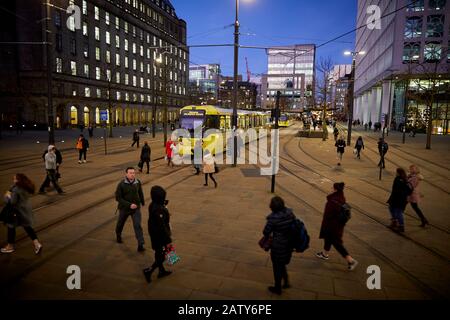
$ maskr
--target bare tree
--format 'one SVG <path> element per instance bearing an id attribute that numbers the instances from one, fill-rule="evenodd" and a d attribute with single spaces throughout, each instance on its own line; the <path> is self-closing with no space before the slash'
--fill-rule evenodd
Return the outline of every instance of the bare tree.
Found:
<path id="1" fill-rule="evenodd" d="M 323 112 L 322 117 L 322 127 L 323 133 L 322 138 L 324 142 L 328 137 L 328 131 L 326 123 L 326 119 L 327 107 L 331 100 L 331 83 L 334 64 L 331 58 L 327 57 L 328 58 L 321 58 L 318 65 L 317 70 L 320 76 L 316 81 L 317 95 L 317 102 L 321 107 Z"/>

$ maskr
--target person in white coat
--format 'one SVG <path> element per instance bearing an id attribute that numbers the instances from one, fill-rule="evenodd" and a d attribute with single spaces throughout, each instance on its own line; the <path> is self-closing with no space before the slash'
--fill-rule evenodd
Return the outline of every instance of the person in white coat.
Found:
<path id="1" fill-rule="evenodd" d="M 210 152 L 210 151 L 206 149 L 204 153 L 205 154 L 203 158 L 203 172 L 205 175 L 205 182 L 204 186 L 208 186 L 208 175 L 214 183 L 216 189 L 217 187 L 217 183 L 213 176 L 215 172 L 215 161 L 214 157 Z"/>

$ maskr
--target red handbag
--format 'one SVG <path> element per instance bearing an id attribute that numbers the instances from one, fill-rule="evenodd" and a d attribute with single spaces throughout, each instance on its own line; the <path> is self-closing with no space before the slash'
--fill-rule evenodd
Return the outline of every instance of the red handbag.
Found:
<path id="1" fill-rule="evenodd" d="M 269 237 L 263 236 L 259 241 L 258 243 L 260 247 L 266 251 L 269 251 L 271 248 L 273 239 L 272 236 L 267 236 Z"/>

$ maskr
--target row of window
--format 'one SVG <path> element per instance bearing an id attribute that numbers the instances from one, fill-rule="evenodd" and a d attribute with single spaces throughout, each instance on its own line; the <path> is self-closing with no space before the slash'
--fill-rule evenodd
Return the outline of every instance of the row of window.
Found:
<path id="1" fill-rule="evenodd" d="M 432 42 L 426 42 L 424 48 L 423 52 L 424 62 L 438 62 L 445 58 L 445 52 L 447 55 L 447 61 L 450 62 L 450 50 L 448 49 L 450 46 L 450 41 L 448 42 L 447 47 L 443 47 L 441 42 L 436 41 Z M 419 62 L 421 57 L 421 43 L 417 42 L 418 43 L 405 43 L 403 50 L 403 57 L 402 59 L 404 63 L 415 62 Z"/>
<path id="2" fill-rule="evenodd" d="M 424 11 L 425 9 L 425 1 L 423 0 L 408 0 L 408 2 L 407 11 L 412 12 L 417 12 Z M 429 11 L 430 10 L 444 10 L 446 6 L 446 0 L 428 0 L 427 2 Z"/>
<path id="3" fill-rule="evenodd" d="M 427 37 L 444 37 L 444 33 L 445 15 L 430 15 L 427 17 L 427 21 L 425 35 Z M 408 17 L 406 20 L 404 35 L 405 38 L 409 39 L 418 37 L 422 37 L 423 31 L 423 17 L 416 16 L 412 17 Z"/>

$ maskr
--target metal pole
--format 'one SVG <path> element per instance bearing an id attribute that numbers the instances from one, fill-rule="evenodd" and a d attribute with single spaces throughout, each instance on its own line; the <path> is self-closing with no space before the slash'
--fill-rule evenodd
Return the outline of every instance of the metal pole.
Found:
<path id="1" fill-rule="evenodd" d="M 50 0 L 47 0 L 45 4 L 46 6 L 46 19 L 45 30 L 47 46 L 46 45 L 47 67 L 47 94 L 48 102 L 47 100 L 48 108 L 47 110 L 48 114 L 48 124 L 49 140 L 49 144 L 53 145 L 55 144 L 54 129 L 54 115 L 52 95 L 52 45 L 50 37 L 51 32 L 50 29 L 50 21 L 51 17 L 50 6 Z"/>
<path id="2" fill-rule="evenodd" d="M 403 118 L 403 124 L 402 129 L 403 133 L 402 138 L 402 144 L 405 144 L 406 136 L 406 128 L 407 110 L 407 105 L 408 103 L 407 98 L 407 94 L 409 86 L 409 79 L 407 79 L 405 83 L 404 99 Z"/>
<path id="3" fill-rule="evenodd" d="M 152 100 L 153 104 L 152 115 L 152 138 L 155 138 L 156 130 L 156 112 L 157 108 L 156 105 L 158 100 L 156 96 L 155 97 L 156 90 L 155 86 L 156 86 L 155 78 L 154 73 L 155 75 L 155 70 L 156 66 L 155 65 L 155 61 L 153 61 L 153 68 L 152 85 L 153 89 Z"/>
<path id="4" fill-rule="evenodd" d="M 352 124 L 353 114 L 354 93 L 355 81 L 355 63 L 356 59 L 355 58 L 356 54 L 354 52 L 353 55 L 352 65 L 351 76 L 351 82 L 350 90 L 351 92 L 349 104 L 349 113 L 348 126 L 348 130 L 347 145 L 351 145 Z"/>
<path id="5" fill-rule="evenodd" d="M 239 42 L 239 23 L 238 19 L 239 9 L 239 0 L 236 0 L 236 10 L 235 21 L 234 44 L 234 66 L 233 89 L 233 123 L 232 121 L 233 130 L 236 130 L 237 130 L 238 126 L 237 108 L 238 104 L 238 64 Z M 234 134 L 234 145 L 233 164 L 234 168 L 237 164 L 237 136 L 235 131 Z"/>
<path id="6" fill-rule="evenodd" d="M 163 146 L 165 147 L 167 140 L 167 130 L 168 128 L 167 119 L 168 121 L 167 116 L 168 109 L 167 102 L 167 88 L 168 90 L 167 81 L 167 68 L 166 61 L 163 60 L 163 64 L 164 82 L 164 111 L 163 118 L 164 144 Z M 167 59 L 167 55 L 165 58 Z"/>
<path id="7" fill-rule="evenodd" d="M 280 109 L 280 100 L 281 92 L 279 91 L 277 91 L 276 99 L 275 116 L 275 131 L 277 135 L 278 129 L 279 129 L 278 124 Z M 271 188 L 271 193 L 274 193 L 275 191 L 275 174 L 272 175 Z M 279 160 L 273 158 L 274 156 L 272 153 L 272 164 L 274 164 L 274 160 L 277 161 Z M 272 149 L 274 153 L 277 147 L 276 145 L 274 146 L 272 146 Z M 277 143 L 277 139 L 274 139 L 274 142 Z"/>
<path id="8" fill-rule="evenodd" d="M 296 75 L 296 45 L 294 45 L 294 54 L 293 71 L 293 85 L 292 102 L 292 108 L 290 109 L 293 109 L 295 102 L 295 98 L 296 78 L 295 73 Z"/>
<path id="9" fill-rule="evenodd" d="M 108 111 L 109 129 L 109 137 L 112 138 L 113 136 L 113 126 L 112 113 L 112 109 L 111 90 L 111 81 L 112 79 L 110 77 L 108 84 Z M 106 134 L 105 137 L 106 139 Z"/>
<path id="10" fill-rule="evenodd" d="M 391 108 L 392 90 L 392 79 L 390 79 L 389 86 L 389 99 L 388 112 L 387 117 L 385 121 L 386 131 L 386 135 L 387 137 L 389 135 L 389 131 L 391 123 Z"/>

